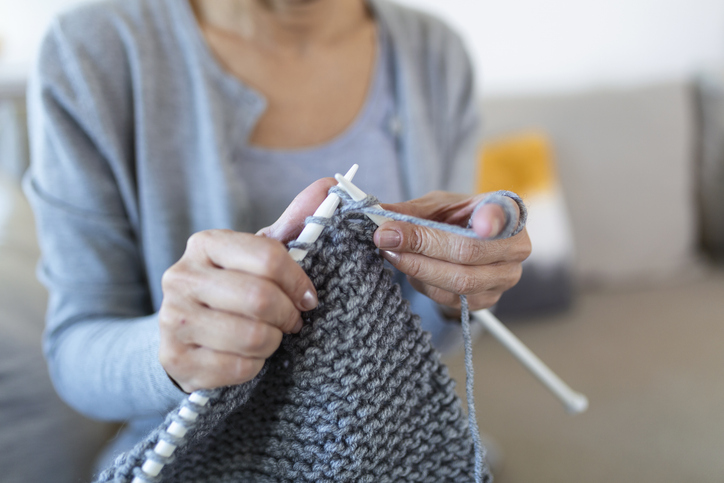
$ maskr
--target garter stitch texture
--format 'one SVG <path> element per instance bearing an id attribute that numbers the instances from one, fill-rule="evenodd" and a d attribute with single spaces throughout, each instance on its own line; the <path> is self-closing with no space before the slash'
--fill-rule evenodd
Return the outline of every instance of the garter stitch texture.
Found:
<path id="1" fill-rule="evenodd" d="M 372 198 L 356 204 L 347 199 L 332 219 L 322 221 L 327 227 L 301 264 L 318 290 L 319 307 L 304 314 L 305 324 L 299 335 L 286 335 L 279 350 L 269 359 L 261 373 L 250 383 L 203 392 L 212 399 L 204 408 L 186 400 L 183 404 L 201 414 L 183 438 L 173 437 L 164 430 L 173 421 L 180 421 L 177 410 L 170 413 L 165 422 L 132 450 L 118 457 L 113 466 L 99 475 L 98 482 L 129 482 L 136 476 L 147 482 L 449 482 L 492 481 L 477 436 L 473 408 L 469 423 L 454 389 L 454 383 L 431 343 L 429 334 L 420 329 L 419 316 L 413 315 L 371 239 L 376 226 L 361 214 L 377 201 Z M 166 465 L 157 478 L 147 478 L 140 468 L 147 456 Z M 172 458 L 161 458 L 152 451 L 160 438 L 179 446 Z"/>

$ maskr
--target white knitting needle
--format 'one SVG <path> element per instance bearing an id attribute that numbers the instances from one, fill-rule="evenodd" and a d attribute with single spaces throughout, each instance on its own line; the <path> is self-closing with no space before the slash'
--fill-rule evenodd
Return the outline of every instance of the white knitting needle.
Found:
<path id="1" fill-rule="evenodd" d="M 331 193 L 327 197 L 317 209 L 313 215 L 316 217 L 330 218 L 334 213 L 340 203 L 340 199 L 338 195 Z M 307 223 L 303 230 L 297 239 L 297 242 L 311 244 L 315 242 L 325 227 L 315 223 Z M 297 248 L 292 248 L 289 252 L 293 259 L 298 262 L 304 259 L 309 251 Z M 351 181 L 354 177 L 359 167 L 357 164 L 354 164 L 342 179 Z"/>
<path id="2" fill-rule="evenodd" d="M 368 195 L 351 182 L 351 179 L 347 179 L 338 173 L 334 176 L 338 182 L 340 187 L 346 191 L 354 201 L 363 201 Z M 368 217 L 379 226 L 392 219 L 377 215 L 369 214 Z M 378 204 L 376 204 L 371 207 L 382 210 L 382 207 Z"/>
<path id="3" fill-rule="evenodd" d="M 588 400 L 586 396 L 573 390 L 554 373 L 488 310 L 480 310 L 472 313 L 479 322 L 548 389 L 562 402 L 567 412 L 574 414 L 584 412 L 588 407 Z M 339 182 L 339 186 L 343 189 L 356 201 L 364 199 L 367 195 L 350 181 L 345 179 L 340 174 L 336 174 L 335 178 Z M 366 215 L 379 226 L 390 219 L 381 216 L 373 215 Z M 381 208 L 378 204 L 374 208 Z"/>
<path id="4" fill-rule="evenodd" d="M 313 216 L 330 218 L 340 203 L 340 198 L 334 194 L 330 194 L 323 202 L 315 212 Z M 314 243 L 322 232 L 324 227 L 314 223 L 308 223 L 296 240 L 305 243 Z M 147 457 L 142 466 L 142 471 L 149 477 L 154 478 L 159 474 L 165 465 Z M 170 457 L 178 447 L 161 439 L 154 448 L 154 452 L 160 457 Z M 165 431 L 176 437 L 182 438 L 187 432 L 186 426 L 173 421 Z M 182 421 L 193 423 L 199 415 L 186 407 L 182 407 L 178 414 Z M 201 392 L 194 392 L 188 398 L 191 402 L 204 406 L 208 403 L 208 398 L 203 396 Z M 295 261 L 301 261 L 308 252 L 294 247 L 289 252 Z M 350 180 L 355 176 L 359 166 L 354 163 L 343 179 Z M 131 483 L 142 483 L 146 481 L 136 476 Z"/>
<path id="5" fill-rule="evenodd" d="M 571 414 L 577 414 L 586 411 L 589 403 L 586 396 L 573 390 L 562 380 L 515 336 L 488 310 L 480 310 L 472 313 L 479 322 L 507 349 L 547 388 L 562 402 L 567 412 Z"/>
<path id="6" fill-rule="evenodd" d="M 177 413 L 179 419 L 170 423 L 165 432 L 177 438 L 183 438 L 198 418 L 199 414 L 187 406 L 182 406 Z M 147 454 L 141 469 L 146 476 L 150 478 L 154 478 L 158 476 L 162 470 L 165 464 L 155 458 L 152 458 Z M 177 448 L 175 444 L 168 442 L 163 438 L 160 438 L 152 451 L 161 458 L 167 458 L 171 457 Z M 199 390 L 188 396 L 188 401 L 192 403 L 203 407 L 209 402 L 209 398 L 203 395 Z M 131 483 L 146 483 L 148 479 L 135 476 Z"/>

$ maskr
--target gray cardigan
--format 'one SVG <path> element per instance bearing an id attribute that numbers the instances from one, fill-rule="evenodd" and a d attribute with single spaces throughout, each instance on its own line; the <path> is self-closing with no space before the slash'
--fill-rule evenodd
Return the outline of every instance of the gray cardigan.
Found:
<path id="1" fill-rule="evenodd" d="M 169 380 L 157 359 L 159 336 L 156 314 L 162 301 L 161 278 L 164 271 L 181 257 L 190 234 L 214 227 L 248 231 L 248 209 L 244 191 L 233 183 L 232 164 L 265 106 L 262 100 L 218 65 L 198 31 L 188 2 L 179 0 L 113 0 L 83 6 L 56 19 L 46 35 L 29 90 L 32 165 L 25 179 L 25 190 L 35 210 L 42 253 L 39 273 L 50 294 L 44 345 L 54 383 L 61 397 L 83 414 L 102 419 L 144 421 L 151 427 L 184 396 Z M 408 199 L 436 189 L 471 192 L 479 126 L 471 66 L 460 39 L 437 19 L 383 0 L 369 1 L 391 44 L 397 121 L 398 157 Z"/>

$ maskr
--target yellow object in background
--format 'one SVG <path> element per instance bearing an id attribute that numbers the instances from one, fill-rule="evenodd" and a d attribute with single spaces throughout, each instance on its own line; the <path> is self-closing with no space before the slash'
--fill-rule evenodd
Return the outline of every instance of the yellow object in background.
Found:
<path id="1" fill-rule="evenodd" d="M 550 312 L 567 308 L 570 304 L 573 296 L 572 268 L 574 257 L 572 233 L 563 194 L 555 166 L 553 145 L 545 134 L 534 131 L 526 131 L 487 141 L 480 154 L 476 184 L 477 191 L 481 193 L 508 189 L 520 195 L 528 207 L 527 229 L 533 248 L 531 255 L 523 264 L 523 274 L 519 283 L 503 295 L 496 307 L 496 313 L 505 316 Z"/>
<path id="2" fill-rule="evenodd" d="M 536 194 L 554 189 L 556 176 L 554 166 L 552 151 L 548 138 L 543 133 L 531 132 L 518 134 L 486 143 L 481 151 L 476 186 L 476 192 L 483 193 L 505 189 L 515 192 L 523 198 L 527 198 Z"/>

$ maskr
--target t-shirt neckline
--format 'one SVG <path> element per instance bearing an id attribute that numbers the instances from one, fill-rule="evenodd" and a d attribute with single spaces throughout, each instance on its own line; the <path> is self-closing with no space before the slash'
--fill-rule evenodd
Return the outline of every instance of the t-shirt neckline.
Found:
<path id="1" fill-rule="evenodd" d="M 386 46 L 384 36 L 384 31 L 377 19 L 375 25 L 376 49 L 372 75 L 367 90 L 364 103 L 352 121 L 340 133 L 328 140 L 315 145 L 292 148 L 270 148 L 245 144 L 243 149 L 254 155 L 287 155 L 295 153 L 305 154 L 337 149 L 355 135 L 368 121 L 376 105 L 380 100 L 382 87 L 384 83 L 382 77 L 386 53 Z M 251 118 L 248 127 L 249 135 L 265 110 L 268 102 L 264 95 L 227 70 L 216 57 L 206 41 L 190 4 L 190 0 L 166 0 L 169 5 L 177 6 L 183 23 L 183 28 L 189 35 L 203 62 L 213 75 L 236 93 L 245 105 L 252 108 Z M 375 10 L 371 8 L 372 14 L 376 15 Z"/>

